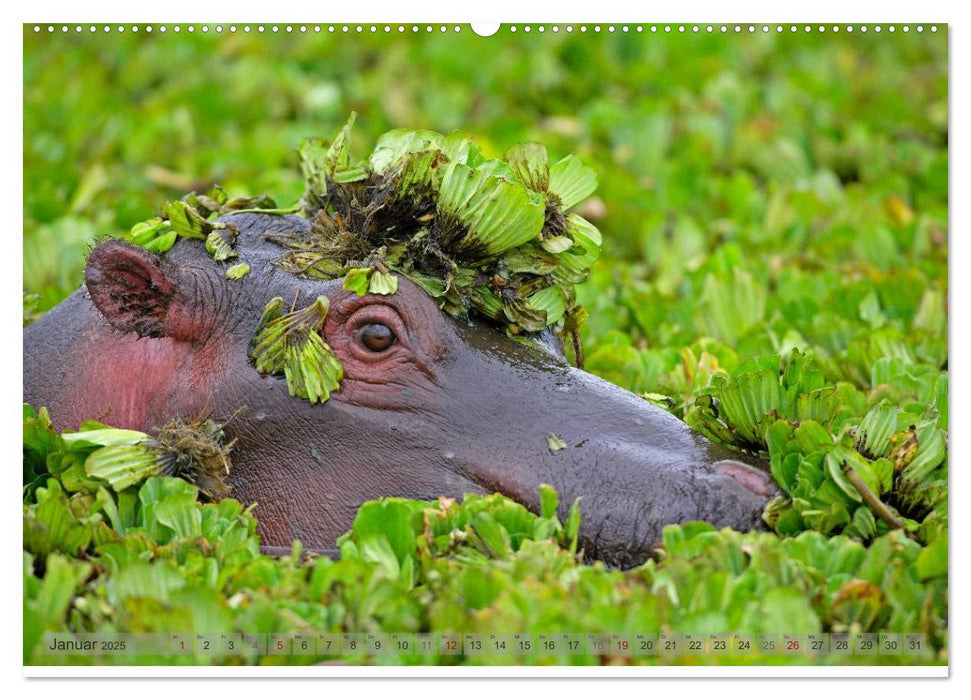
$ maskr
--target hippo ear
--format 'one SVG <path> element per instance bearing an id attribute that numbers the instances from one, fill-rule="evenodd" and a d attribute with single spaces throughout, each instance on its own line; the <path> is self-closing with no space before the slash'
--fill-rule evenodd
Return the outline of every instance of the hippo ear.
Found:
<path id="1" fill-rule="evenodd" d="M 159 337 L 171 335 L 166 329 L 178 289 L 176 277 L 165 260 L 143 248 L 119 240 L 111 239 L 98 244 L 89 255 L 85 271 L 85 283 L 92 302 L 111 325 L 119 331 L 136 333 L 142 337 Z"/>

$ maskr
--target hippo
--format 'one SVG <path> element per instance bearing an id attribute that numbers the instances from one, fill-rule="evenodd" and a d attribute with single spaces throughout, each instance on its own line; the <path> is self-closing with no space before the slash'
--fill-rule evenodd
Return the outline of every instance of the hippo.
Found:
<path id="1" fill-rule="evenodd" d="M 563 511 L 579 497 L 583 517 L 578 540 L 586 558 L 630 568 L 653 556 L 664 525 L 699 520 L 743 531 L 763 528 L 762 511 L 775 490 L 771 476 L 727 448 L 714 444 L 654 404 L 568 364 L 560 340 L 550 332 L 535 334 L 535 342 L 522 343 L 483 320 L 452 318 L 426 292 L 403 276 L 394 294 L 360 294 L 346 289 L 340 280 L 308 280 L 279 267 L 279 236 L 306 236 L 308 221 L 295 215 L 236 213 L 221 218 L 239 232 L 235 246 L 252 271 L 240 280 L 228 280 L 199 240 L 181 239 L 163 256 L 115 238 L 95 244 L 87 260 L 83 287 L 24 330 L 24 401 L 47 408 L 59 429 L 74 429 L 84 420 L 97 419 L 119 427 L 151 431 L 177 416 L 240 414 L 225 427 L 232 441 L 231 495 L 247 504 L 256 502 L 260 540 L 269 552 L 299 539 L 309 549 L 330 553 L 364 501 L 393 496 L 425 500 L 499 492 L 538 513 L 540 484 L 556 487 Z M 321 334 L 344 368 L 340 388 L 325 403 L 315 404 L 290 396 L 285 378 L 257 373 L 246 351 L 270 298 L 313 300 L 323 295 L 330 303 Z"/>

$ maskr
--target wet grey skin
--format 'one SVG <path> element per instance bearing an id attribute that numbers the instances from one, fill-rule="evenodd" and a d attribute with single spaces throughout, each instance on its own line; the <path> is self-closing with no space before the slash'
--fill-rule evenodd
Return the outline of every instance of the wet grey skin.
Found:
<path id="1" fill-rule="evenodd" d="M 224 279 L 225 267 L 209 258 L 201 241 L 181 239 L 164 257 L 113 239 L 98 244 L 89 256 L 83 287 L 24 331 L 24 401 L 49 408 L 56 427 L 73 430 L 82 420 L 97 419 L 121 427 L 150 431 L 176 416 L 191 417 L 207 412 L 221 420 L 245 409 L 225 427 L 232 440 L 232 496 L 255 507 L 266 551 L 284 551 L 297 538 L 309 549 L 330 552 L 363 502 L 384 496 L 430 499 L 499 492 L 538 512 L 540 483 L 552 484 L 559 493 L 561 518 L 575 498 L 581 498 L 580 546 L 586 557 L 622 567 L 636 566 L 654 554 L 664 525 L 699 520 L 743 531 L 762 528 L 761 511 L 776 489 L 760 462 L 709 442 L 670 414 L 635 395 L 568 364 L 553 333 L 543 333 L 532 343 L 518 342 L 487 322 L 456 320 L 439 310 L 434 299 L 403 277 L 396 295 L 359 297 L 336 281 L 305 280 L 279 268 L 281 237 L 305 235 L 308 223 L 298 217 L 240 214 L 223 219 L 239 228 L 238 261 L 249 262 L 252 272 L 237 282 Z M 246 352 L 266 302 L 278 296 L 301 307 L 326 294 L 331 305 L 322 335 L 342 362 L 345 374 L 340 390 L 321 406 L 290 396 L 284 377 L 258 375 Z M 374 354 L 360 344 L 360 328 L 376 322 L 392 329 L 398 339 L 387 352 Z M 553 453 L 547 444 L 553 434 L 568 446 Z"/>

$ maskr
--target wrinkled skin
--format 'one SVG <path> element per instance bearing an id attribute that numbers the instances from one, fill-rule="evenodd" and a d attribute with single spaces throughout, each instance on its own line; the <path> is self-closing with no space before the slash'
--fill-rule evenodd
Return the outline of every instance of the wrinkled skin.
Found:
<path id="1" fill-rule="evenodd" d="M 433 298 L 402 277 L 397 295 L 359 297 L 334 282 L 301 280 L 273 265 L 283 251 L 263 234 L 304 231 L 306 224 L 298 218 L 243 214 L 227 218 L 241 229 L 236 248 L 253 271 L 241 280 L 229 282 L 198 241 L 182 240 L 163 258 L 118 241 L 101 242 L 89 256 L 84 287 L 24 331 L 24 401 L 48 407 L 58 428 L 75 428 L 82 420 L 97 419 L 117 426 L 151 431 L 176 416 L 191 417 L 210 411 L 217 420 L 247 409 L 226 427 L 233 446 L 232 495 L 246 503 L 258 502 L 259 531 L 266 547 L 286 547 L 295 537 L 309 547 L 327 552 L 349 527 L 361 502 L 385 495 L 424 499 L 498 491 L 538 511 L 538 485 L 550 483 L 560 492 L 562 516 L 574 498 L 583 497 L 580 543 L 587 555 L 617 566 L 636 566 L 652 554 L 664 525 L 699 519 L 745 531 L 761 527 L 761 512 L 774 487 L 765 473 L 738 461 L 738 456 L 692 432 L 685 424 L 635 395 L 568 365 L 554 341 L 534 347 L 515 341 L 488 325 L 456 321 L 439 310 Z M 258 375 L 247 358 L 247 348 L 267 300 L 281 295 L 289 306 L 299 290 L 299 308 L 323 293 L 331 302 L 323 337 L 342 361 L 345 375 L 339 392 L 322 406 L 289 396 L 284 377 Z M 392 328 L 398 342 L 380 353 L 364 347 L 356 330 L 371 322 Z M 546 442 L 551 433 L 561 437 L 569 447 L 552 454 Z"/>

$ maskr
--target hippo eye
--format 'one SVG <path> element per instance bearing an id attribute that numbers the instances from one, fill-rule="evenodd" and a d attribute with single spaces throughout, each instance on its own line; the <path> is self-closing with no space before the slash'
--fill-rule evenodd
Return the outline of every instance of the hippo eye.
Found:
<path id="1" fill-rule="evenodd" d="M 359 342 L 367 349 L 373 352 L 381 352 L 391 347 L 396 341 L 396 337 L 393 331 L 386 325 L 379 323 L 370 323 L 359 328 L 356 333 Z"/>

